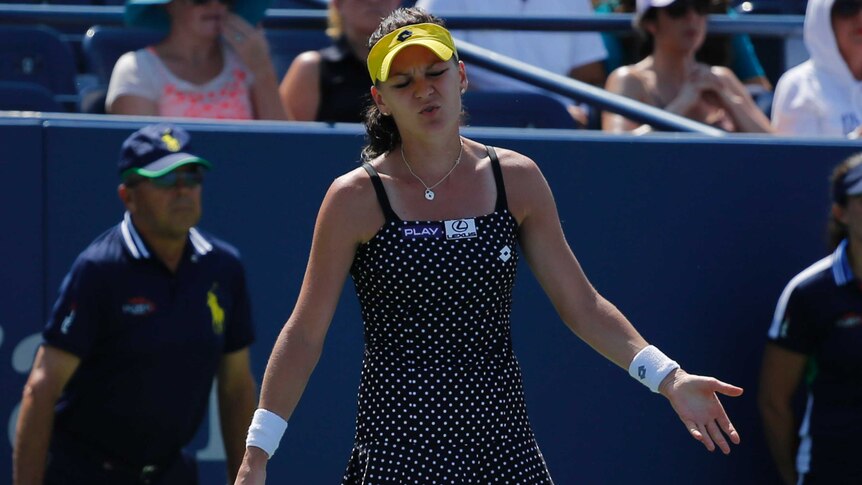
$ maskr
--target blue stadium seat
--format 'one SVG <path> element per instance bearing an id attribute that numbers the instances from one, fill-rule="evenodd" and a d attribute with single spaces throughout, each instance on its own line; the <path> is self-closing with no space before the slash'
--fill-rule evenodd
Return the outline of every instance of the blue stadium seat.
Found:
<path id="1" fill-rule="evenodd" d="M 94 26 L 88 29 L 82 41 L 82 49 L 88 71 L 96 76 L 100 84 L 108 84 L 114 65 L 121 55 L 127 52 L 136 50 L 158 42 L 165 34 L 151 30 L 109 26 Z"/>
<path id="2" fill-rule="evenodd" d="M 10 26 L 2 25 L 0 29 L 0 81 L 28 82 L 38 84 L 48 89 L 59 100 L 74 102 L 77 94 L 75 83 L 77 72 L 72 49 L 54 29 L 38 26 Z"/>
<path id="3" fill-rule="evenodd" d="M 276 74 L 279 80 L 283 77 L 295 57 L 305 51 L 321 49 L 331 44 L 329 37 L 321 30 L 279 30 L 271 29 L 266 31 L 266 35 L 270 48 L 270 52 Z"/>
<path id="4" fill-rule="evenodd" d="M 468 91 L 463 98 L 464 108 L 467 114 L 466 123 L 471 126 L 523 127 L 540 128 L 557 128 L 576 129 L 581 127 L 572 117 L 563 103 L 556 98 L 545 94 L 534 92 L 475 91 Z"/>
<path id="5" fill-rule="evenodd" d="M 0 110 L 34 111 L 49 112 L 63 112 L 65 111 L 60 103 L 54 99 L 53 93 L 45 87 L 39 84 L 28 82 L 0 81 Z"/>

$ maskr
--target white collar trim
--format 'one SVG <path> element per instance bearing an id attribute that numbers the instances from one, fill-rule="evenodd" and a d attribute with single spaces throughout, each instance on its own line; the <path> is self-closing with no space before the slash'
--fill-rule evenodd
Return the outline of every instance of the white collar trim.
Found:
<path id="1" fill-rule="evenodd" d="M 128 250 L 134 259 L 148 259 L 151 257 L 150 253 L 136 229 L 133 223 L 128 210 L 124 215 L 121 225 L 121 230 L 124 242 Z M 196 253 L 202 256 L 214 250 L 212 243 L 207 240 L 195 227 L 189 229 L 189 239 Z"/>

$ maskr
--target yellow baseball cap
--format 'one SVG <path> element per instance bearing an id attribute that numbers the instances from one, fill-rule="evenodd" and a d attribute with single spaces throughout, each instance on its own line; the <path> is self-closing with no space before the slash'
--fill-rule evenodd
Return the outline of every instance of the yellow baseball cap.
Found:
<path id="1" fill-rule="evenodd" d="M 370 76 L 374 84 L 378 81 L 385 82 L 388 78 L 391 64 L 398 52 L 410 45 L 421 45 L 432 51 L 443 61 L 447 61 L 457 54 L 454 42 L 448 30 L 439 25 L 431 23 L 420 23 L 399 28 L 381 38 L 372 48 L 367 59 L 367 64 Z"/>

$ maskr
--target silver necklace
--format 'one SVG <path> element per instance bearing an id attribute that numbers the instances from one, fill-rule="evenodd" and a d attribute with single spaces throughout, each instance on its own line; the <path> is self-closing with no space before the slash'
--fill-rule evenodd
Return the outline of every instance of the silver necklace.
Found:
<path id="1" fill-rule="evenodd" d="M 459 154 L 452 167 L 438 182 L 430 186 L 425 183 L 412 169 L 404 153 L 403 146 L 403 142 L 400 148 L 402 158 L 411 175 L 419 181 L 425 188 L 425 198 L 430 201 L 433 201 L 435 197 L 435 192 L 432 190 L 439 185 L 451 175 L 451 174 L 459 164 L 461 160 L 463 152 L 463 141 L 459 137 L 460 145 Z"/>

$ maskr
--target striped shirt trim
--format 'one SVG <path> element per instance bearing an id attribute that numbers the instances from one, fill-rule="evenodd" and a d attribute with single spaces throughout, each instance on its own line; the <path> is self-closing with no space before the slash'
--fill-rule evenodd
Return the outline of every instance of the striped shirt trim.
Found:
<path id="1" fill-rule="evenodd" d="M 804 281 L 832 266 L 835 259 L 835 253 L 816 262 L 791 279 L 783 291 L 780 297 L 774 313 L 773 320 L 768 332 L 769 339 L 774 339 L 778 338 L 782 323 L 785 315 L 788 302 L 791 295 L 796 288 Z"/>
<path id="2" fill-rule="evenodd" d="M 197 229 L 193 227 L 189 231 L 189 238 L 198 254 L 203 255 L 207 254 L 213 250 L 212 244 L 203 237 Z"/>
<path id="3" fill-rule="evenodd" d="M 799 430 L 800 444 L 797 451 L 796 464 L 797 471 L 800 475 L 804 475 L 810 471 L 811 451 L 813 445 L 810 433 L 810 423 L 813 406 L 813 395 L 809 392 L 807 401 L 805 413 Z"/>
<path id="4" fill-rule="evenodd" d="M 121 231 L 125 245 L 134 259 L 149 259 L 151 255 L 135 227 L 131 219 L 129 212 L 126 212 L 121 223 Z M 202 256 L 214 250 L 213 245 L 195 228 L 190 228 L 189 233 L 189 239 L 196 253 Z"/>
<path id="5" fill-rule="evenodd" d="M 129 251 L 135 259 L 148 259 L 150 254 L 135 228 L 128 211 L 126 211 L 121 226 L 124 241 Z"/>
<path id="6" fill-rule="evenodd" d="M 848 240 L 844 239 L 839 245 L 834 252 L 833 255 L 835 259 L 832 270 L 835 281 L 838 286 L 842 286 L 847 284 L 854 280 L 855 276 L 851 267 L 847 251 Z"/>

